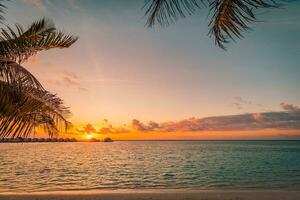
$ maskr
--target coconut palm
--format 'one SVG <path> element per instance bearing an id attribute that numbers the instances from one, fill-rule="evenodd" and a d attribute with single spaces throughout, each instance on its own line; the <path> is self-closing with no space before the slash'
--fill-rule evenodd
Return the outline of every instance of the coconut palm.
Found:
<path id="1" fill-rule="evenodd" d="M 31 73 L 21 66 L 30 57 L 41 51 L 56 48 L 67 48 L 77 41 L 77 37 L 57 31 L 52 21 L 46 19 L 42 19 L 33 23 L 25 30 L 21 25 L 17 24 L 13 27 L 7 25 L 0 29 L 0 137 L 28 137 L 30 133 L 35 133 L 37 129 L 42 128 L 50 137 L 66 128 L 71 124 L 66 120 L 70 113 L 69 109 L 65 107 L 62 100 L 58 97 L 45 90 L 41 84 Z M 4 6 L 3 1 L 0 0 L 0 13 L 3 13 Z M 4 18 L 0 14 L 0 19 L 3 25 Z"/>
<path id="2" fill-rule="evenodd" d="M 281 7 L 279 3 L 272 0 L 148 0 L 145 5 L 146 11 L 145 15 L 148 15 L 147 26 L 152 27 L 157 24 L 161 26 L 167 26 L 181 18 L 194 14 L 200 7 L 209 7 L 209 15 L 211 18 L 209 22 L 209 35 L 214 37 L 216 45 L 223 49 L 226 49 L 226 44 L 236 39 L 234 38 L 242 38 L 243 36 L 242 32 L 250 30 L 250 23 L 257 21 L 255 14 L 257 9 L 264 8 L 276 8 Z"/>

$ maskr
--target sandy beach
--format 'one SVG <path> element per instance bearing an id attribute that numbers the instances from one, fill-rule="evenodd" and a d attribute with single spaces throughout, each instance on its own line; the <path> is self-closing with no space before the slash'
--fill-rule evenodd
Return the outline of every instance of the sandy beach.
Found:
<path id="1" fill-rule="evenodd" d="M 251 191 L 249 190 L 245 191 L 231 190 L 122 190 L 112 191 L 87 191 L 65 192 L 32 193 L 4 194 L 0 194 L 0 200 L 300 200 L 300 191 L 291 191 L 269 190 L 255 190 Z"/>

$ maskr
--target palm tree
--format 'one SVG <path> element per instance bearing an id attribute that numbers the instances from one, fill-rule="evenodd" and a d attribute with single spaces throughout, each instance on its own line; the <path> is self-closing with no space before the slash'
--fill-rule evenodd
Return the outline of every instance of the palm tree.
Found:
<path id="1" fill-rule="evenodd" d="M 31 73 L 21 66 L 30 57 L 36 54 L 37 52 L 54 48 L 67 48 L 77 41 L 77 37 L 57 31 L 53 23 L 50 20 L 42 19 L 31 24 L 27 30 L 17 23 L 14 28 L 7 25 L 0 29 L 0 137 L 28 137 L 31 133 L 35 133 L 37 128 L 41 128 L 52 137 L 54 135 L 67 128 L 71 123 L 66 120 L 70 113 L 69 109 L 65 107 L 62 100 L 58 97 L 45 90 L 41 84 Z M 4 5 L 2 0 L 0 0 L 0 13 L 3 13 Z M 5 19 L 0 15 L 1 23 Z"/>
<path id="2" fill-rule="evenodd" d="M 145 15 L 148 15 L 147 26 L 152 27 L 157 24 L 163 26 L 167 26 L 181 18 L 194 14 L 196 10 L 202 7 L 209 7 L 209 16 L 211 16 L 209 23 L 209 35 L 214 37 L 216 45 L 225 50 L 226 48 L 226 44 L 231 41 L 235 41 L 235 38 L 243 38 L 242 32 L 250 30 L 249 24 L 256 21 L 255 12 L 257 9 L 264 8 L 277 8 L 281 5 L 273 0 L 148 0 L 145 5 L 146 9 Z"/>

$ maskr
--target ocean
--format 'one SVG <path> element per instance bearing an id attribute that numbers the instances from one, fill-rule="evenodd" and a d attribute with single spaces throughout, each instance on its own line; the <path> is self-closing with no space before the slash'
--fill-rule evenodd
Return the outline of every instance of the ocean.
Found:
<path id="1" fill-rule="evenodd" d="M 110 143 L 90 143 L 86 142 L 70 143 L 0 143 L 0 193 L 7 192 L 32 192 L 78 190 L 127 189 L 173 189 L 177 188 L 200 189 L 300 189 L 300 141 L 117 141 Z"/>

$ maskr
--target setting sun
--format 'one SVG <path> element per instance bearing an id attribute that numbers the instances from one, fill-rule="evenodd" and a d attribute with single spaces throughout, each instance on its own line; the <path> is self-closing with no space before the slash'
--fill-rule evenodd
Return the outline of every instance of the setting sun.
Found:
<path id="1" fill-rule="evenodd" d="M 86 136 L 86 140 L 87 139 L 89 140 L 93 138 L 93 135 L 91 134 L 87 134 Z"/>

